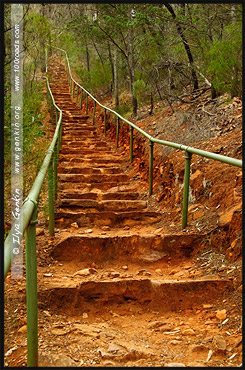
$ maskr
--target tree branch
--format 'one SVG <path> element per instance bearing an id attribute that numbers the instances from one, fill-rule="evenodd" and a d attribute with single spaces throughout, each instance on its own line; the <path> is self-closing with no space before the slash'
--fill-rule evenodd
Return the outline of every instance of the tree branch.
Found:
<path id="1" fill-rule="evenodd" d="M 97 22 L 97 25 L 102 32 L 108 37 L 109 37 L 109 38 L 114 45 L 120 50 L 125 57 L 127 59 L 128 59 L 128 55 L 126 53 L 111 36 L 106 30 L 104 30 Z"/>

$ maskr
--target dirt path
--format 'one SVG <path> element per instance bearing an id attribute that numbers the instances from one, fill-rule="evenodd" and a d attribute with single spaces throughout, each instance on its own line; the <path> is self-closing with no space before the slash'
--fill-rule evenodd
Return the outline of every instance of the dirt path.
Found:
<path id="1" fill-rule="evenodd" d="M 241 343 L 240 296 L 227 272 L 229 267 L 223 263 L 223 269 L 210 269 L 215 263 L 215 255 L 209 260 L 211 251 L 202 248 L 205 235 L 195 230 L 183 231 L 172 227 L 164 212 L 156 211 L 149 200 L 146 189 L 138 178 L 130 176 L 124 154 L 114 148 L 92 123 L 92 118 L 71 99 L 64 67 L 51 65 L 52 77 L 51 88 L 57 105 L 64 111 L 62 144 L 58 170 L 58 198 L 56 202 L 56 222 L 55 237 L 48 239 L 47 230 L 41 230 L 38 238 L 39 361 L 39 366 L 104 366 L 137 366 L 141 367 L 156 366 L 172 367 L 179 366 L 209 367 L 238 366 L 242 363 Z M 9 339 L 14 337 L 19 345 L 5 358 L 9 366 L 20 366 L 25 363 L 26 347 L 25 337 L 26 323 L 22 322 L 20 326 L 8 334 Z M 23 290 L 24 282 L 20 284 L 19 296 L 11 292 L 11 280 L 7 279 L 8 288 L 7 303 L 11 304 L 15 299 L 24 300 Z M 238 293 L 240 302 L 234 303 Z M 7 345 L 6 351 L 15 347 Z"/>

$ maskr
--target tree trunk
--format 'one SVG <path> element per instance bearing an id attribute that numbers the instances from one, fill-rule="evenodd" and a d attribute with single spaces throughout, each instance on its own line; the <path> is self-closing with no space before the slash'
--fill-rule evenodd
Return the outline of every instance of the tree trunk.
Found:
<path id="1" fill-rule="evenodd" d="M 105 71 L 104 64 L 102 57 L 96 45 L 96 43 L 92 40 L 93 45 L 96 51 L 102 65 L 103 70 Z"/>
<path id="2" fill-rule="evenodd" d="M 217 94 L 215 89 L 213 85 L 213 83 L 211 83 L 211 98 L 214 99 L 217 97 Z"/>
<path id="3" fill-rule="evenodd" d="M 118 82 L 117 65 L 117 51 L 115 48 L 114 53 L 114 89 L 115 105 L 116 109 L 118 108 L 119 104 L 118 87 Z"/>
<path id="4" fill-rule="evenodd" d="M 132 28 L 130 28 L 129 33 L 129 55 L 130 81 L 130 87 L 131 97 L 133 112 L 133 116 L 137 116 L 137 110 L 138 104 L 137 99 L 134 92 L 133 86 L 135 82 L 135 64 L 134 53 L 133 36 L 133 32 Z M 132 13 L 131 11 L 130 15 L 130 19 L 131 19 Z"/>
<path id="5" fill-rule="evenodd" d="M 176 27 L 178 32 L 180 36 L 186 51 L 188 58 L 190 64 L 192 77 L 193 83 L 193 90 L 199 89 L 198 88 L 198 81 L 196 73 L 194 69 L 193 63 L 193 59 L 191 51 L 188 43 L 184 35 L 181 27 L 179 23 L 176 19 L 176 15 L 172 7 L 169 3 L 166 3 L 165 6 L 168 10 L 172 16 L 176 23 Z"/>
<path id="6" fill-rule="evenodd" d="M 207 16 L 208 20 L 207 31 L 210 42 L 213 43 L 212 28 L 211 23 L 209 19 L 210 19 L 210 8 L 208 8 L 207 11 Z"/>
<path id="7" fill-rule="evenodd" d="M 89 81 L 90 79 L 90 72 L 89 74 L 90 70 L 90 65 L 89 52 L 87 44 L 86 46 L 86 61 L 87 65 L 88 77 Z"/>
<path id="8" fill-rule="evenodd" d="M 108 40 L 107 44 L 108 48 L 109 61 L 110 61 L 112 76 L 111 90 L 111 94 L 112 93 L 114 86 L 114 65 L 111 52 L 110 42 Z"/>
<path id="9" fill-rule="evenodd" d="M 151 99 L 150 110 L 149 114 L 150 116 L 153 112 L 154 105 L 153 102 L 153 93 L 151 90 L 151 96 L 150 101 Z"/>

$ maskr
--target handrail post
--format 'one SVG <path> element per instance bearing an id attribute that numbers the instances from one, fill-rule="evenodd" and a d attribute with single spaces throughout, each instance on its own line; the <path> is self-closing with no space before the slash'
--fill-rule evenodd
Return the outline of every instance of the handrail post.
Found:
<path id="1" fill-rule="evenodd" d="M 70 77 L 70 87 L 69 85 L 70 89 L 70 94 L 72 94 L 72 79 Z"/>
<path id="2" fill-rule="evenodd" d="M 192 154 L 186 150 L 185 153 L 185 164 L 184 183 L 183 201 L 182 216 L 182 227 L 183 229 L 186 227 L 187 223 L 188 203 L 189 193 L 190 171 L 190 166 L 191 162 Z"/>
<path id="3" fill-rule="evenodd" d="M 53 183 L 54 193 L 54 199 L 58 198 L 57 197 L 57 176 L 58 160 L 58 145 L 57 140 L 54 148 L 54 167 L 53 171 L 54 179 Z"/>
<path id="4" fill-rule="evenodd" d="M 88 114 L 88 94 L 86 94 L 86 114 Z"/>
<path id="5" fill-rule="evenodd" d="M 59 151 L 61 149 L 62 141 L 62 117 L 61 119 L 59 133 Z"/>
<path id="6" fill-rule="evenodd" d="M 133 128 L 134 127 L 130 126 L 130 161 L 132 164 L 133 160 Z"/>
<path id="7" fill-rule="evenodd" d="M 48 84 L 48 80 L 46 80 L 46 86 L 47 100 L 48 104 L 49 102 L 49 95 Z"/>
<path id="8" fill-rule="evenodd" d="M 57 139 L 57 162 L 59 157 L 60 143 L 60 126 L 59 129 Z"/>
<path id="9" fill-rule="evenodd" d="M 77 93 L 76 98 L 76 102 L 78 102 L 78 98 L 79 88 L 77 85 Z"/>
<path id="10" fill-rule="evenodd" d="M 81 111 L 82 109 L 83 95 L 83 90 L 81 88 L 81 95 L 80 106 Z"/>
<path id="11" fill-rule="evenodd" d="M 151 196 L 153 192 L 153 150 L 154 144 L 150 139 L 149 141 L 149 147 L 150 145 L 149 152 L 149 195 Z"/>
<path id="12" fill-rule="evenodd" d="M 53 155 L 52 157 L 49 165 L 48 172 L 48 188 L 49 206 L 49 233 L 52 237 L 54 234 L 54 200 L 53 181 Z"/>
<path id="13" fill-rule="evenodd" d="M 119 135 L 120 121 L 119 117 L 117 115 L 117 119 L 116 134 L 116 147 L 117 149 L 119 147 L 118 143 L 119 145 Z"/>
<path id="14" fill-rule="evenodd" d="M 53 125 L 54 115 L 54 105 L 52 101 L 51 102 L 51 121 Z"/>
<path id="15" fill-rule="evenodd" d="M 37 270 L 36 247 L 36 234 L 37 212 L 37 202 L 32 201 L 35 205 L 30 222 L 26 230 L 25 236 L 26 254 L 26 293 L 27 315 L 27 352 L 28 350 L 27 359 L 27 367 L 38 367 L 38 313 L 37 290 Z"/>
<path id="16" fill-rule="evenodd" d="M 58 112 L 56 106 L 55 109 L 56 120 L 56 124 L 57 126 L 58 118 Z"/>
<path id="17" fill-rule="evenodd" d="M 94 101 L 94 105 L 93 114 L 93 126 L 95 122 L 95 117 L 96 105 L 96 101 Z"/>
<path id="18" fill-rule="evenodd" d="M 106 136 L 106 108 L 104 108 L 104 133 Z"/>
<path id="19" fill-rule="evenodd" d="M 74 99 L 75 93 L 75 85 L 76 87 L 74 80 L 73 82 L 73 92 L 72 96 Z"/>

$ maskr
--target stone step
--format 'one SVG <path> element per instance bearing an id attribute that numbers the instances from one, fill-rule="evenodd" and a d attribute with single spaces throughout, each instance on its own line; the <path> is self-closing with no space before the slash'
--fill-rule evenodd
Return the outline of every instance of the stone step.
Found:
<path id="1" fill-rule="evenodd" d="M 71 133 L 69 132 L 74 131 L 78 132 L 83 134 L 80 136 L 84 136 L 84 133 L 88 131 L 96 131 L 93 126 L 89 126 L 83 123 L 76 123 L 78 124 L 64 125 L 63 124 L 62 131 L 63 135 L 62 139 L 66 139 L 66 136 L 71 136 Z M 80 140 L 84 140 L 84 137 L 76 137 L 79 138 Z"/>
<path id="2" fill-rule="evenodd" d="M 74 189 L 73 191 L 63 191 L 59 194 L 61 199 L 85 199 L 104 200 L 135 200 L 139 198 L 140 194 L 136 192 L 86 192 L 82 192 Z"/>
<path id="3" fill-rule="evenodd" d="M 69 111 L 64 110 L 63 113 L 64 119 L 64 123 L 67 115 L 72 121 L 71 124 L 74 121 L 78 121 L 78 122 L 84 119 L 84 118 L 81 113 L 82 112 L 76 111 L 78 110 L 73 110 L 69 109 Z"/>
<path id="4" fill-rule="evenodd" d="M 96 133 L 96 131 L 87 130 L 82 133 L 77 134 L 69 132 L 69 129 L 65 134 L 63 130 L 63 134 L 62 141 L 63 139 L 64 138 L 71 141 L 81 140 L 86 138 L 86 140 L 90 139 L 94 140 L 98 140 Z"/>
<path id="5" fill-rule="evenodd" d="M 71 96 L 71 94 L 69 92 L 68 85 L 67 83 L 67 88 L 61 87 L 63 86 L 59 84 L 58 81 L 54 84 L 51 83 L 51 90 L 54 95 L 61 96 L 64 94 L 66 96 L 72 97 Z"/>
<path id="6" fill-rule="evenodd" d="M 79 174 L 60 174 L 59 172 L 58 177 L 58 181 L 65 182 L 76 182 L 89 184 L 94 183 L 101 183 L 110 181 L 118 183 L 128 181 L 129 179 L 128 175 L 124 174 L 83 174 L 85 175 Z"/>
<path id="7" fill-rule="evenodd" d="M 85 148 L 92 149 L 96 149 L 101 150 L 100 148 L 104 149 L 108 149 L 108 145 L 107 143 L 93 142 L 88 142 L 84 140 L 77 141 L 79 140 L 72 141 L 70 140 L 63 140 L 62 145 L 62 149 L 66 149 L 69 147 L 75 148 L 75 149 L 83 147 Z"/>
<path id="8" fill-rule="evenodd" d="M 74 127 L 73 124 L 69 126 L 68 124 L 65 128 L 63 124 L 62 131 L 62 140 L 69 140 L 73 138 L 75 140 L 81 140 L 79 141 L 86 139 L 87 132 L 88 133 L 96 133 L 96 131 L 93 126 L 89 126 L 83 123 L 76 123 L 77 127 Z"/>
<path id="9" fill-rule="evenodd" d="M 87 158 L 83 158 L 83 159 L 77 157 L 65 155 L 62 157 L 60 154 L 59 161 L 59 162 L 68 166 L 72 164 L 77 164 L 87 166 L 93 165 L 93 167 L 101 167 L 105 168 L 110 167 L 114 164 L 121 164 L 123 161 L 123 159 L 117 158 L 96 158 L 91 159 Z"/>
<path id="10" fill-rule="evenodd" d="M 94 141 L 90 141 L 90 142 L 83 140 L 76 140 L 72 141 L 68 139 L 68 140 L 63 139 L 62 144 L 62 149 L 66 149 L 68 146 L 74 148 L 79 148 L 82 146 L 89 149 L 95 148 L 103 148 L 108 149 L 108 144 L 104 142 Z"/>
<path id="11" fill-rule="evenodd" d="M 75 130 L 71 129 L 63 130 L 64 137 L 71 138 L 75 136 L 80 136 L 80 140 L 82 138 L 86 138 L 88 137 L 93 138 L 91 137 L 96 137 L 97 135 L 96 131 L 92 129 L 88 129 L 83 128 L 85 129 L 79 129 Z"/>
<path id="12" fill-rule="evenodd" d="M 76 120 L 67 122 L 63 122 L 63 129 L 66 133 L 67 130 L 69 132 L 70 129 L 78 129 L 89 128 L 94 130 L 96 128 L 92 125 L 89 125 L 84 121 L 80 119 L 79 121 Z"/>
<path id="13" fill-rule="evenodd" d="M 96 132 L 96 130 L 93 126 L 83 125 L 83 126 L 79 124 L 77 127 L 77 128 L 72 126 L 70 127 L 63 127 L 63 132 L 64 138 L 66 134 L 71 135 L 75 133 L 75 135 L 82 134 L 86 133 L 87 131 L 92 132 Z"/>
<path id="14" fill-rule="evenodd" d="M 123 173 L 120 171 L 122 171 L 120 167 L 116 167 L 98 168 L 91 167 L 77 166 L 73 165 L 73 167 L 70 163 L 67 165 L 63 165 L 63 162 L 60 166 L 59 164 L 58 172 L 60 173 L 67 174 L 73 174 L 77 173 L 82 174 L 116 174 Z"/>
<path id="15" fill-rule="evenodd" d="M 53 89 L 52 92 L 55 97 L 56 95 L 56 99 L 61 99 L 61 97 L 66 97 L 70 98 L 71 97 L 70 93 L 66 92 L 61 92 L 60 90 L 58 91 Z"/>
<path id="16" fill-rule="evenodd" d="M 112 155 L 107 155 L 105 159 L 102 155 L 98 155 L 96 156 L 92 154 L 82 154 L 77 153 L 75 158 L 73 159 L 75 160 L 70 160 L 74 157 L 74 153 L 73 155 L 69 154 L 60 154 L 59 157 L 59 161 L 60 163 L 64 162 L 77 163 L 84 163 L 85 167 L 89 164 L 93 164 L 96 168 L 96 165 L 102 166 L 106 165 L 110 166 L 116 164 L 122 163 L 123 160 L 119 157 L 116 157 Z"/>
<path id="17" fill-rule="evenodd" d="M 64 208 L 60 208 L 60 210 L 55 212 L 55 226 L 65 228 L 69 226 L 75 221 L 80 227 L 102 226 L 117 227 L 121 228 L 121 227 L 147 224 L 147 225 L 155 223 L 162 219 L 162 214 L 160 213 L 149 211 L 130 211 L 124 212 L 102 211 L 100 213 L 88 211 L 86 212 L 83 210 L 73 210 Z"/>
<path id="18" fill-rule="evenodd" d="M 126 199 L 120 200 L 103 200 L 99 201 L 91 199 L 78 199 L 64 198 L 59 201 L 59 207 L 65 207 L 69 208 L 78 207 L 82 207 L 84 210 L 92 208 L 97 212 L 110 210 L 108 211 L 130 211 L 135 210 L 139 211 L 147 208 L 147 202 L 140 200 L 130 200 Z"/>
<path id="19" fill-rule="evenodd" d="M 158 234 L 152 233 L 142 234 L 130 233 L 130 231 L 116 235 L 113 230 L 105 235 L 98 233 L 94 233 L 82 235 L 74 233 L 64 237 L 53 246 L 51 253 L 52 257 L 60 261 L 91 261 L 96 263 L 100 263 L 112 260 L 117 261 L 146 262 L 153 262 L 161 260 L 166 257 L 172 255 L 176 256 L 181 255 L 189 258 L 193 252 L 198 248 L 200 238 L 200 234 L 191 233 L 187 234 L 182 233 L 170 234 Z"/>
<path id="20" fill-rule="evenodd" d="M 92 123 L 88 121 L 89 116 L 87 115 L 83 115 L 82 113 L 78 114 L 80 113 L 75 114 L 69 113 L 70 114 L 63 114 L 63 118 L 62 122 L 68 127 L 70 126 L 70 127 L 75 124 L 86 124 L 95 127 Z M 64 109 L 63 112 L 64 113 Z"/>
<path id="21" fill-rule="evenodd" d="M 96 148 L 94 149 L 102 150 L 99 148 L 111 149 L 111 148 L 108 143 L 104 142 L 102 142 L 94 137 L 86 138 L 83 139 L 78 137 L 77 139 L 66 138 L 65 141 L 63 138 L 62 144 L 62 148 L 64 147 L 65 149 L 68 145 L 69 146 L 77 148 L 80 146 L 82 146 L 88 148 L 93 146 Z M 118 153 L 115 153 L 115 152 L 112 147 L 113 154 L 114 152 L 117 156 Z"/>
<path id="22" fill-rule="evenodd" d="M 70 114 L 75 117 L 82 118 L 82 114 L 81 109 L 78 109 L 76 105 L 72 104 L 71 103 L 69 108 L 68 106 L 69 109 L 65 109 L 63 113 L 65 114 L 63 115 L 70 115 Z"/>
<path id="23" fill-rule="evenodd" d="M 74 113 L 78 115 L 78 118 L 73 118 L 73 113 L 69 113 L 69 110 L 66 111 L 70 114 L 66 114 L 64 118 L 63 116 L 63 122 L 68 124 L 70 123 L 72 124 L 73 122 L 82 121 L 86 122 L 90 117 L 89 115 L 85 114 L 81 111 L 77 111 Z M 64 108 L 63 110 L 65 111 L 66 109 Z"/>
<path id="24" fill-rule="evenodd" d="M 82 190 L 87 192 L 92 191 L 121 191 L 126 189 L 124 188 L 130 188 L 128 189 L 132 190 L 132 185 L 129 181 L 127 182 L 116 182 L 109 181 L 101 183 L 99 182 L 91 183 L 85 182 L 81 183 L 77 182 L 62 182 L 58 183 L 59 191 L 62 191 L 66 189 L 77 189 L 78 191 Z"/>
<path id="25" fill-rule="evenodd" d="M 168 312 L 174 312 L 182 310 L 190 309 L 194 306 L 205 304 L 213 304 L 224 297 L 226 293 L 234 290 L 232 283 L 229 279 L 222 279 L 216 278 L 210 279 L 206 278 L 193 280 L 194 279 L 186 279 L 181 281 L 173 280 L 155 280 L 148 278 L 128 278 L 120 279 L 116 278 L 112 280 L 108 279 L 98 281 L 90 277 L 89 281 L 83 281 L 82 277 L 77 278 L 57 279 L 54 277 L 42 281 L 38 294 L 40 301 L 51 308 L 56 312 L 72 312 L 74 314 L 81 314 L 81 307 L 87 307 L 89 305 L 105 307 L 117 304 L 124 305 L 128 307 L 129 303 L 143 305 L 145 309 L 154 309 L 161 313 Z"/>
<path id="26" fill-rule="evenodd" d="M 62 146 L 60 153 L 63 155 L 66 154 L 82 154 L 96 156 L 98 152 L 98 155 L 108 155 L 112 154 L 112 151 L 110 150 L 104 150 L 103 148 L 99 147 L 98 149 L 94 148 L 89 149 L 91 148 L 86 147 L 86 145 L 81 147 L 72 147 L 72 145 L 71 145 L 67 147 L 66 146 Z"/>
<path id="27" fill-rule="evenodd" d="M 93 137 L 88 137 L 84 138 L 84 137 L 75 136 L 75 137 L 68 134 L 64 134 L 62 138 L 62 145 L 64 142 L 64 144 L 68 142 L 77 143 L 85 143 L 85 138 L 88 145 L 94 144 L 92 145 L 100 145 L 100 143 L 106 144 L 108 145 L 107 141 L 101 140 L 97 137 L 91 136 Z"/>

